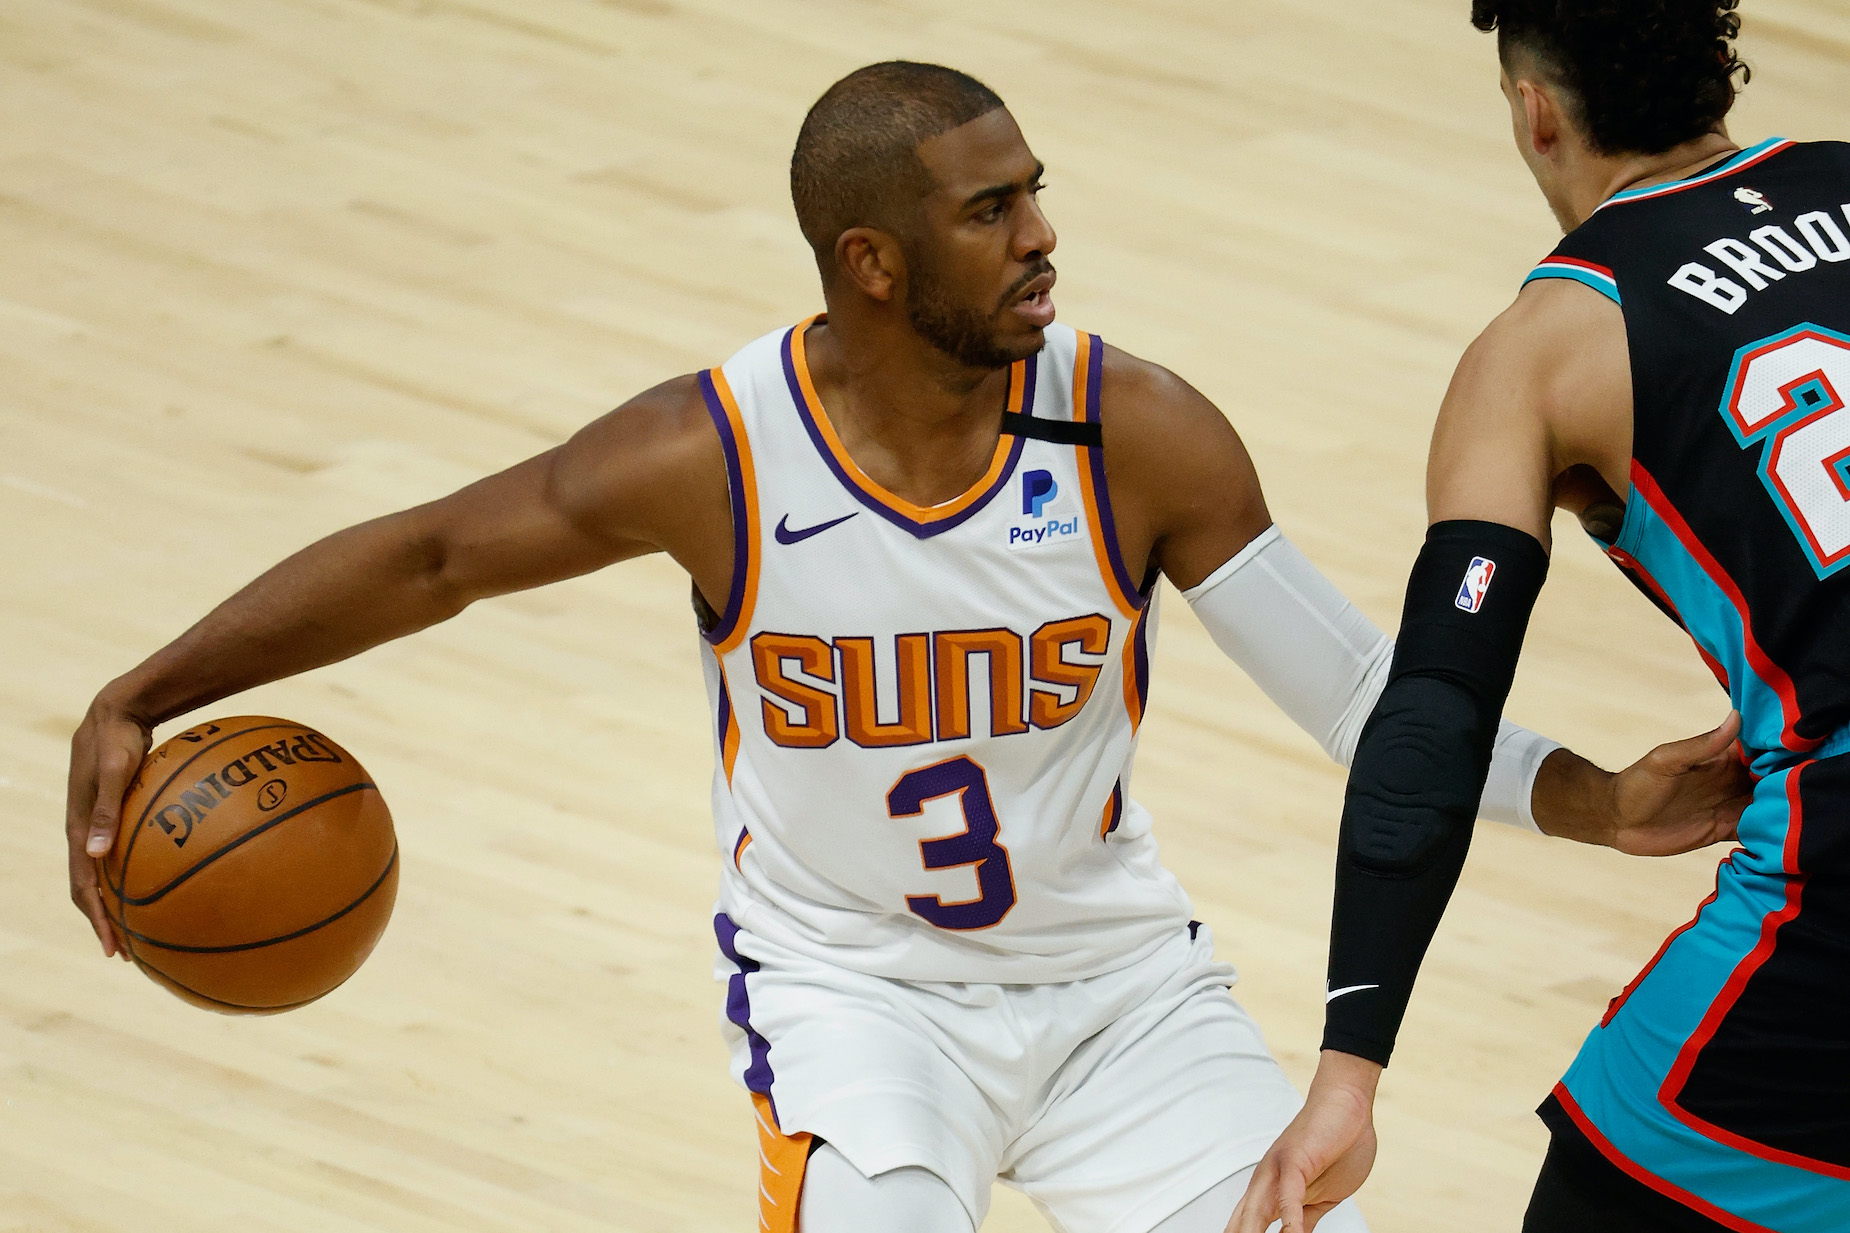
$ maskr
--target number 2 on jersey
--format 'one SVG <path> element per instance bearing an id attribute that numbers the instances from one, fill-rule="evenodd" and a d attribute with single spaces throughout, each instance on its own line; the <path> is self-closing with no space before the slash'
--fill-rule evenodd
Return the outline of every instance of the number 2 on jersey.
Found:
<path id="1" fill-rule="evenodd" d="M 1811 323 L 1744 347 L 1737 353 L 1720 410 L 1743 449 L 1763 442 L 1759 476 L 1796 535 L 1820 579 L 1850 564 L 1850 410 L 1843 395 L 1850 392 L 1850 337 Z"/>
<path id="2" fill-rule="evenodd" d="M 886 797 L 892 818 L 918 817 L 929 800 L 958 795 L 966 829 L 956 834 L 919 842 L 925 869 L 938 870 L 974 865 L 979 892 L 977 899 L 947 904 L 937 895 L 908 895 L 908 909 L 936 927 L 962 931 L 985 929 L 999 923 L 1017 902 L 1008 852 L 997 840 L 999 824 L 984 768 L 965 755 L 913 771 L 900 778 Z"/>

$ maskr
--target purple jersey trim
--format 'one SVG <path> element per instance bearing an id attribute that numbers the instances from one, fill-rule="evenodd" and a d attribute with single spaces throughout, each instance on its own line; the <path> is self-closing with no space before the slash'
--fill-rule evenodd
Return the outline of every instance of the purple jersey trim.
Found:
<path id="1" fill-rule="evenodd" d="M 917 521 L 896 510 L 862 487 L 847 473 L 830 449 L 811 413 L 795 370 L 792 345 L 795 331 L 787 331 L 780 348 L 784 373 L 795 408 L 817 452 L 843 486 L 865 506 L 916 538 L 929 538 L 959 526 L 985 507 L 995 495 L 1008 485 L 1014 473 L 1024 446 L 1023 438 L 1015 436 L 1005 465 L 993 483 L 971 503 L 955 514 L 939 520 Z M 1036 378 L 1037 355 L 1025 361 L 1023 411 L 1030 406 Z"/>
<path id="2" fill-rule="evenodd" d="M 1117 583 L 1127 599 L 1135 598 L 1140 607 L 1148 604 L 1149 594 L 1132 577 L 1123 561 L 1108 489 L 1103 448 L 1086 450 L 1086 465 L 1090 466 L 1102 537 Z M 1087 367 L 1085 420 L 1102 426 L 1101 402 L 1102 368 L 1104 344 L 1098 336 L 1090 335 L 1091 342 Z"/>
<path id="3" fill-rule="evenodd" d="M 706 641 L 716 646 L 724 642 L 733 631 L 739 619 L 744 601 L 750 554 L 754 548 L 750 541 L 740 442 L 736 439 L 730 418 L 714 384 L 710 369 L 699 373 L 699 383 L 706 407 L 719 435 L 726 461 L 734 545 L 731 585 L 724 612 L 715 627 L 701 632 Z"/>

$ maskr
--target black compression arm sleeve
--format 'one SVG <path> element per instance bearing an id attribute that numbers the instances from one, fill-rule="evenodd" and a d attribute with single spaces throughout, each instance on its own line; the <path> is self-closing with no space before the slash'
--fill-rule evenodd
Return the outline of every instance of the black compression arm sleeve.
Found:
<path id="1" fill-rule="evenodd" d="M 1463 868 L 1504 702 L 1510 689 L 1526 628 L 1547 569 L 1547 555 L 1535 537 L 1493 522 L 1455 521 L 1434 524 L 1411 574 L 1390 679 L 1360 739 L 1348 782 L 1338 852 L 1324 1047 L 1387 1064 L 1421 962 Z"/>

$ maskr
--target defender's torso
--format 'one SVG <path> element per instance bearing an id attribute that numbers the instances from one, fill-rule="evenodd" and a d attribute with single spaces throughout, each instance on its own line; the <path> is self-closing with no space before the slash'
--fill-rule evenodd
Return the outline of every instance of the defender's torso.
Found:
<path id="1" fill-rule="evenodd" d="M 1625 521 L 1609 554 L 1657 604 L 1687 629 L 1745 719 L 1744 743 L 1766 768 L 1819 749 L 1850 721 L 1850 466 L 1850 145 L 1772 141 L 1691 179 L 1617 195 L 1563 242 L 1535 276 L 1574 278 L 1621 302 L 1628 334 L 1635 404 L 1632 476 Z"/>

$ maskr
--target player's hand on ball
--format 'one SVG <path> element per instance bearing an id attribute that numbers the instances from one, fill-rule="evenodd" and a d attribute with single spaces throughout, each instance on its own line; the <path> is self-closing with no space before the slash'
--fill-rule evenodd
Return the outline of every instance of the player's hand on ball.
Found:
<path id="1" fill-rule="evenodd" d="M 1613 831 L 1608 845 L 1628 854 L 1650 856 L 1673 855 L 1735 839 L 1738 822 L 1751 797 L 1754 781 L 1743 764 L 1738 739 L 1741 723 L 1738 713 L 1733 712 L 1712 732 L 1659 746 L 1611 779 Z"/>
<path id="2" fill-rule="evenodd" d="M 1266 1233 L 1282 1220 L 1282 1233 L 1309 1233 L 1325 1215 L 1358 1190 L 1372 1170 L 1377 1144 L 1371 1113 L 1381 1066 L 1346 1054 L 1325 1051 L 1305 1105 L 1255 1169 L 1253 1179 L 1227 1227 L 1227 1233 Z"/>
<path id="3" fill-rule="evenodd" d="M 128 961 L 105 910 L 99 892 L 96 859 L 110 852 L 119 826 L 121 806 L 132 779 L 151 746 L 151 729 L 99 694 L 74 735 L 68 783 L 66 823 L 71 899 L 89 921 L 106 955 L 118 955 Z"/>

